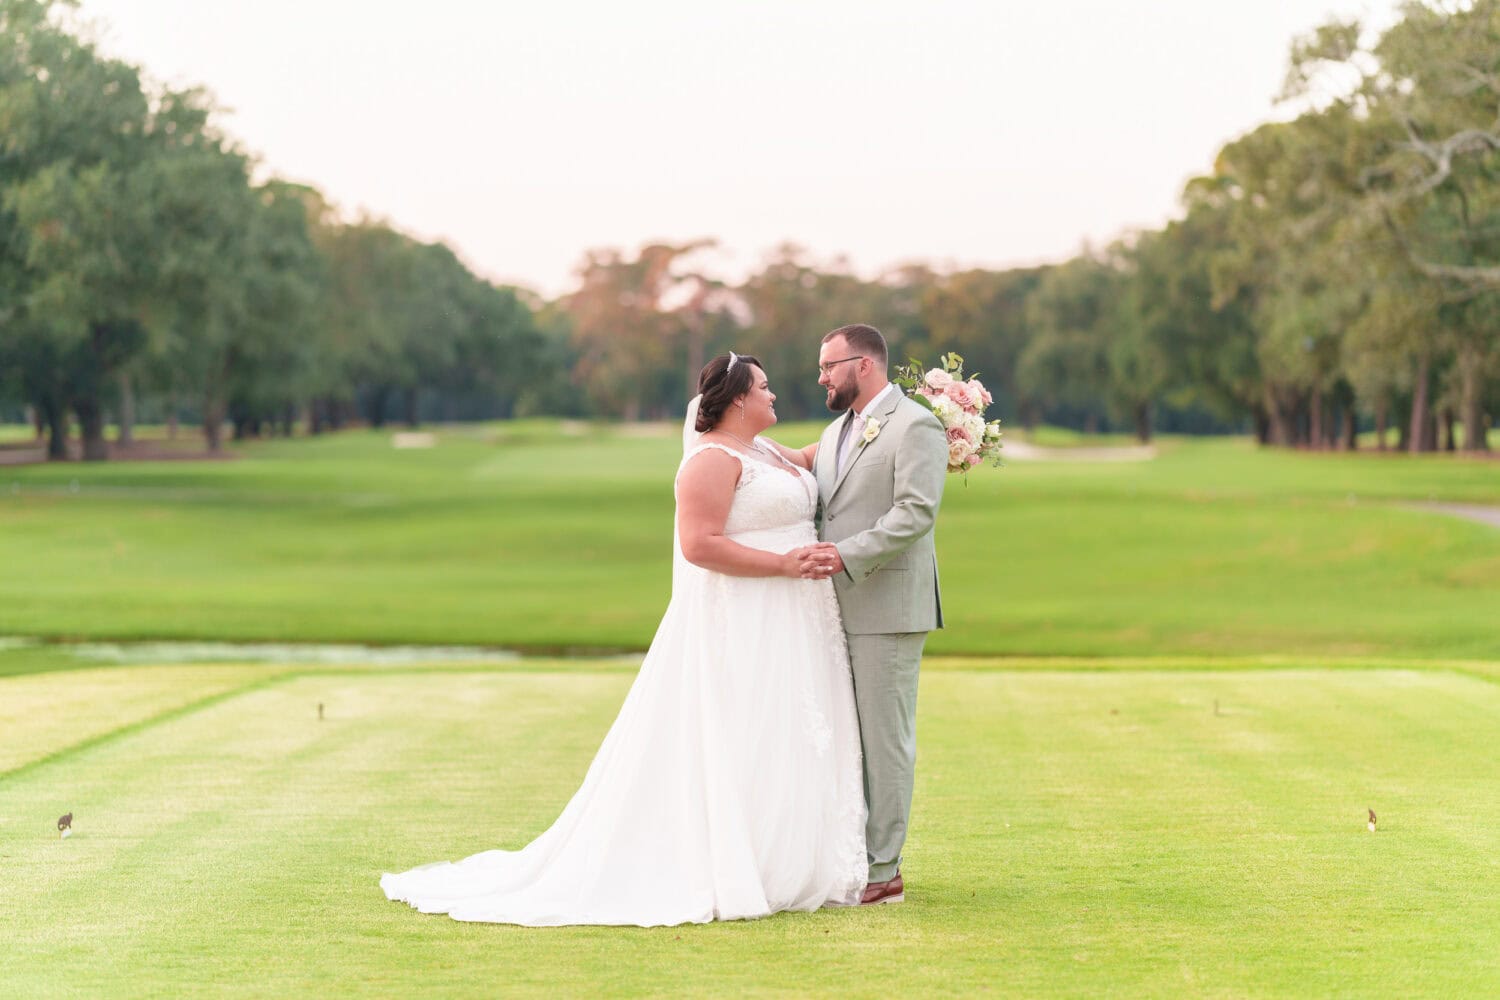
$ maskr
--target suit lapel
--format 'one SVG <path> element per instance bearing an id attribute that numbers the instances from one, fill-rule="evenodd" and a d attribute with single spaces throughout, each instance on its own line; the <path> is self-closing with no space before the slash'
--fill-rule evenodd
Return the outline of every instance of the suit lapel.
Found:
<path id="1" fill-rule="evenodd" d="M 866 451 L 875 446 L 875 441 L 857 445 L 848 462 L 840 471 L 828 495 L 829 502 L 836 495 L 849 473 Z M 895 388 L 889 394 L 886 400 L 882 402 L 875 416 L 879 419 L 882 433 L 889 424 L 891 415 L 899 404 L 902 397 L 900 388 Z M 863 434 L 866 421 L 858 423 L 850 429 L 850 435 Z"/>

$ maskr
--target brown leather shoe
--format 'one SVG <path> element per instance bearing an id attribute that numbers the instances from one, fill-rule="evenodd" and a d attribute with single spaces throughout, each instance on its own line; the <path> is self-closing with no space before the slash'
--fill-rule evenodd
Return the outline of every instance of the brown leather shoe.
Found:
<path id="1" fill-rule="evenodd" d="M 862 896 L 860 905 L 876 905 L 888 903 L 896 903 L 904 901 L 904 884 L 899 871 L 890 881 L 868 884 Z"/>

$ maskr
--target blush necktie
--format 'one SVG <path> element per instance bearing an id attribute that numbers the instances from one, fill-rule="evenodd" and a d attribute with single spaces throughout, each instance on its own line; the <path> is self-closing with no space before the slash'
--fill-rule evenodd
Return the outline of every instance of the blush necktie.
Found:
<path id="1" fill-rule="evenodd" d="M 858 419 L 856 414 L 851 408 L 845 419 L 839 437 L 836 455 L 837 459 L 835 471 L 835 478 L 841 475 L 844 465 L 848 463 L 852 449 L 848 446 L 852 437 L 851 429 Z"/>

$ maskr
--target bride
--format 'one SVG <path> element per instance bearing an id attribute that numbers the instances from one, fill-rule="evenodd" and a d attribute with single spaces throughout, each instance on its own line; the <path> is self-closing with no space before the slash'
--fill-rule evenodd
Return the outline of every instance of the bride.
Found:
<path id="1" fill-rule="evenodd" d="M 803 455 L 756 436 L 776 422 L 773 394 L 757 359 L 729 353 L 704 366 L 684 430 L 684 456 L 676 478 L 677 508 L 672 597 L 636 679 L 578 790 L 551 828 L 518 852 L 490 850 L 453 863 L 439 863 L 381 877 L 386 897 L 460 920 L 532 925 L 605 924 L 652 926 L 765 916 L 776 911 L 858 904 L 867 874 L 860 744 L 846 645 L 827 565 L 829 550 L 818 544 L 813 522 L 817 491 Z"/>

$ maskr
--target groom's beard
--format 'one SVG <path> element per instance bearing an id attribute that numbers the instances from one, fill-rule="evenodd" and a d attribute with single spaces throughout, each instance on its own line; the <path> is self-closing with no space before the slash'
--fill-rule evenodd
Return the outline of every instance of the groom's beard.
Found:
<path id="1" fill-rule="evenodd" d="M 826 401 L 828 409 L 835 413 L 842 413 L 849 410 L 858 395 L 858 384 L 852 381 L 831 387 Z"/>

